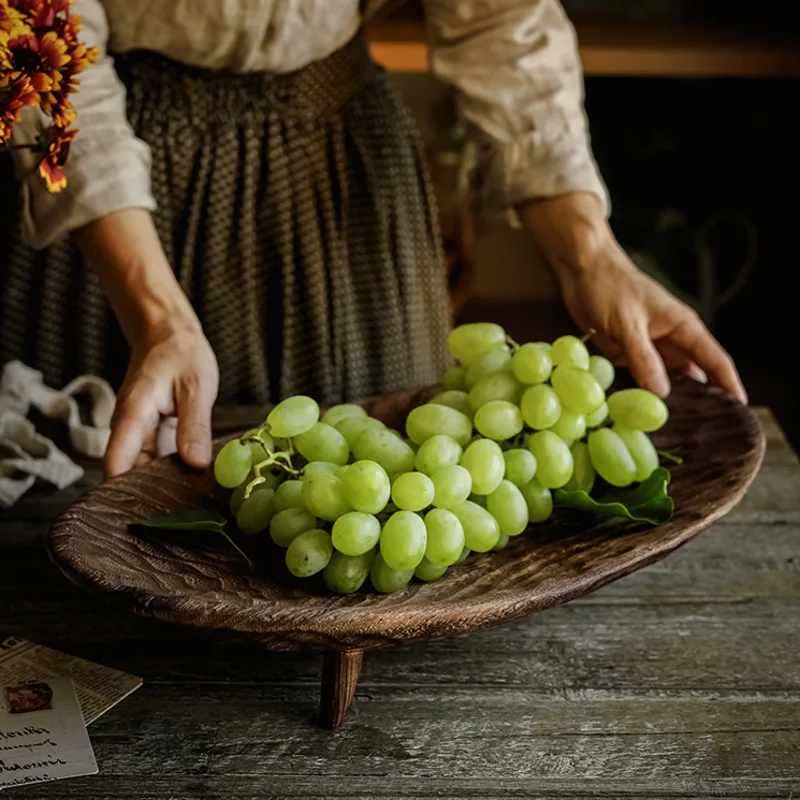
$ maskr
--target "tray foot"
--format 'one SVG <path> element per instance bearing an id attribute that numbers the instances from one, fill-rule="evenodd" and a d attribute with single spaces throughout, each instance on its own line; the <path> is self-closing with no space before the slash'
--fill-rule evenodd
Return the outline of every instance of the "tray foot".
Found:
<path id="1" fill-rule="evenodd" d="M 329 651 L 324 654 L 323 665 L 320 710 L 320 721 L 323 726 L 330 729 L 338 727 L 344 720 L 355 693 L 363 657 L 363 650 L 350 650 L 348 651 Z"/>

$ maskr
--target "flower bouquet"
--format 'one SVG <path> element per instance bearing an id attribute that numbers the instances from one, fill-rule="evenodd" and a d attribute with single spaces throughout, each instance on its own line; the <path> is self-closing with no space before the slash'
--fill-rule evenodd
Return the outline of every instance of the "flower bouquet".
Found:
<path id="1" fill-rule="evenodd" d="M 99 56 L 97 48 L 87 47 L 79 41 L 80 17 L 70 13 L 72 0 L 0 0 L 0 149 L 29 148 L 39 156 L 38 171 L 51 192 L 60 192 L 68 183 L 62 168 L 67 159 L 71 142 L 78 131 L 72 125 L 77 115 L 69 97 L 77 90 L 79 74 Z M 49 122 L 42 125 L 34 143 L 12 145 L 13 124 L 20 121 L 23 109 L 29 106 L 40 109 Z"/>

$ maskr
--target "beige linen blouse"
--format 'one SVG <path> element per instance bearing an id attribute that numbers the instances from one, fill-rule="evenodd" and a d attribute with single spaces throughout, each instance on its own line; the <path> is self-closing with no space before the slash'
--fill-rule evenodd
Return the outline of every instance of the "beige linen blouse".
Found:
<path id="1" fill-rule="evenodd" d="M 338 49 L 356 33 L 363 19 L 374 13 L 386 0 L 368 1 L 362 17 L 359 0 L 75 0 L 74 10 L 82 16 L 84 41 L 101 47 L 102 58 L 86 70 L 74 100 L 79 131 L 66 166 L 69 187 L 58 195 L 46 192 L 27 151 L 16 151 L 19 173 L 24 185 L 28 234 L 35 247 L 44 247 L 61 235 L 115 210 L 132 207 L 156 210 L 149 183 L 149 148 L 135 137 L 126 119 L 124 90 L 106 53 L 149 49 L 190 65 L 239 71 L 293 71 Z M 461 113 L 485 143 L 480 184 L 488 208 L 507 212 L 522 200 L 581 190 L 595 193 L 609 210 L 607 193 L 592 156 L 583 107 L 583 81 L 575 34 L 558 0 L 425 0 L 431 72 L 457 90 Z M 38 112 L 30 109 L 15 131 L 15 144 L 32 141 L 39 123 Z"/>

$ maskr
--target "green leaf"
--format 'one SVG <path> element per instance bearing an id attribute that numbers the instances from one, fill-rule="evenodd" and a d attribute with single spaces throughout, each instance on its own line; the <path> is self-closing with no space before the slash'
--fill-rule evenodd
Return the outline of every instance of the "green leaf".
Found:
<path id="1" fill-rule="evenodd" d="M 218 512 L 202 509 L 179 508 L 166 515 L 135 520 L 130 524 L 167 530 L 180 530 L 213 531 L 222 532 L 226 522 L 226 518 Z"/>
<path id="2" fill-rule="evenodd" d="M 594 498 L 584 491 L 568 492 L 562 489 L 556 490 L 554 499 L 558 506 L 574 508 L 599 514 L 624 517 L 636 521 L 642 521 L 657 525 L 670 519 L 674 510 L 674 502 L 667 490 L 671 475 L 667 469 L 659 466 L 648 479 L 632 489 L 615 491 L 599 498 Z"/>
<path id="3" fill-rule="evenodd" d="M 160 516 L 135 520 L 130 524 L 163 530 L 186 531 L 209 531 L 221 534 L 244 559 L 252 571 L 253 563 L 246 553 L 241 549 L 225 530 L 226 518 L 218 512 L 204 509 L 196 509 L 178 508 L 169 514 Z"/>

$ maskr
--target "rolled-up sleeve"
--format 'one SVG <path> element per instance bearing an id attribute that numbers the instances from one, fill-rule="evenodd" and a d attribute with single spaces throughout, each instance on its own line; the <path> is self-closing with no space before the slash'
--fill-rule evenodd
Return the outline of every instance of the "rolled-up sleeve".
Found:
<path id="1" fill-rule="evenodd" d="M 457 90 L 460 114 L 476 132 L 483 146 L 475 180 L 485 209 L 496 212 L 511 212 L 510 219 L 515 222 L 514 208 L 523 201 L 581 191 L 595 193 L 610 214 L 609 196 L 593 156 L 583 104 L 584 95 L 582 70 L 575 32 L 558 0 L 425 0 L 431 70 Z"/>
<path id="2" fill-rule="evenodd" d="M 74 125 L 79 131 L 72 143 L 69 157 L 63 169 L 68 181 L 67 187 L 59 193 L 50 193 L 39 174 L 34 156 L 28 150 L 15 150 L 16 169 L 23 186 L 27 238 L 34 247 L 42 249 L 61 236 L 114 211 L 135 207 L 154 210 L 155 202 L 150 190 L 150 151 L 146 144 L 135 136 L 126 116 L 125 88 L 116 75 L 111 57 L 106 54 L 108 27 L 104 10 L 99 0 L 75 0 L 72 11 L 82 17 L 81 39 L 89 46 L 98 46 L 102 55 L 81 74 L 78 90 L 71 97 L 78 116 Z M 40 110 L 29 108 L 15 129 L 13 144 L 25 144 L 35 140 L 41 125 L 48 122 Z"/>

